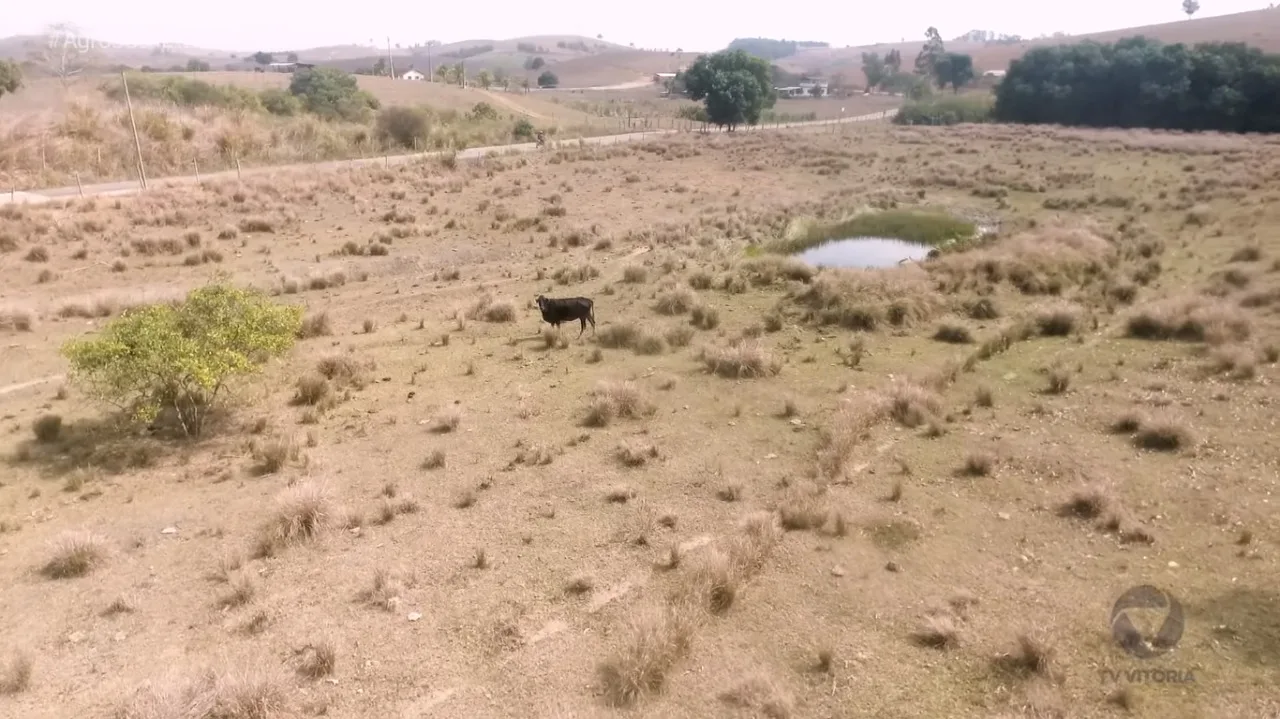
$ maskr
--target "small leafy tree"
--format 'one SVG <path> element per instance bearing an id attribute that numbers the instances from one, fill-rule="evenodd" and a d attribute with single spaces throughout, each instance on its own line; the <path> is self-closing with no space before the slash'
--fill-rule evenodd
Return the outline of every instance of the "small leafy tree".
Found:
<path id="1" fill-rule="evenodd" d="M 180 303 L 152 305 L 130 310 L 108 324 L 97 337 L 72 340 L 61 349 L 70 362 L 72 378 L 96 397 L 126 411 L 135 421 L 152 422 L 163 412 L 171 410 L 186 436 L 199 436 L 210 411 L 216 408 L 228 383 L 236 376 L 254 373 L 267 358 L 285 353 L 293 344 L 301 325 L 302 307 L 276 304 L 257 291 L 212 284 L 194 290 Z"/>
<path id="2" fill-rule="evenodd" d="M 287 54 L 287 61 L 295 63 L 298 62 L 299 58 L 298 54 L 295 52 L 291 52 Z"/>
<path id="3" fill-rule="evenodd" d="M 534 137 L 535 129 L 531 122 L 527 119 L 521 117 L 514 125 L 512 132 L 513 137 L 517 139 L 528 139 Z"/>
<path id="4" fill-rule="evenodd" d="M 741 123 L 758 124 L 762 111 L 775 105 L 776 99 L 770 66 L 766 60 L 749 54 L 745 50 L 735 49 L 700 56 L 683 75 L 690 99 L 704 101 L 709 120 L 719 126 L 728 126 L 730 132 Z"/>
<path id="5" fill-rule="evenodd" d="M 423 109 L 406 106 L 389 106 L 379 111 L 376 122 L 376 129 L 378 137 L 385 141 L 390 141 L 405 148 L 416 149 L 419 143 L 425 143 L 429 136 L 430 123 L 428 114 Z"/>
<path id="6" fill-rule="evenodd" d="M 864 52 L 862 55 L 862 69 L 866 78 L 868 90 L 873 90 L 881 86 L 887 77 L 888 73 L 887 67 L 883 59 L 876 52 Z"/>
<path id="7" fill-rule="evenodd" d="M 948 52 L 939 57 L 934 66 L 934 76 L 940 90 L 945 89 L 948 85 L 952 86 L 954 92 L 958 93 L 958 88 L 971 82 L 975 75 L 973 67 L 972 57 L 966 54 Z"/>
<path id="8" fill-rule="evenodd" d="M 210 71 L 211 67 L 209 63 L 195 58 L 188 59 L 188 62 L 186 68 L 187 72 L 206 72 Z"/>
<path id="9" fill-rule="evenodd" d="M 1200 8 L 1200 3 L 1196 0 L 1183 0 L 1182 5 L 1183 12 L 1187 15 L 1189 20 Z"/>
<path id="10" fill-rule="evenodd" d="M 889 75 L 900 73 L 902 60 L 900 51 L 896 49 L 892 49 L 886 55 L 884 61 L 886 66 L 886 70 Z"/>
<path id="11" fill-rule="evenodd" d="M 355 76 L 336 68 L 322 67 L 299 70 L 293 74 L 288 91 L 300 99 L 308 111 L 327 119 L 340 118 L 355 121 L 365 121 L 370 111 L 378 109 L 379 104 L 375 98 L 359 88 Z"/>
<path id="12" fill-rule="evenodd" d="M 0 60 L 0 97 L 6 94 L 11 94 L 16 92 L 22 85 L 23 80 L 21 70 L 17 63 L 5 60 Z"/>
<path id="13" fill-rule="evenodd" d="M 274 62 L 274 55 L 271 53 L 263 51 L 258 51 L 251 56 L 252 60 L 259 65 L 267 65 Z"/>
<path id="14" fill-rule="evenodd" d="M 548 70 L 538 76 L 537 83 L 540 88 L 555 88 L 558 84 L 558 78 L 554 73 Z"/>
<path id="15" fill-rule="evenodd" d="M 926 32 L 926 41 L 915 61 L 915 70 L 916 74 L 928 77 L 935 76 L 935 66 L 946 52 L 944 43 L 938 30 L 934 27 L 929 27 Z"/>
<path id="16" fill-rule="evenodd" d="M 476 82 L 482 89 L 489 89 L 493 83 L 493 77 L 488 70 L 481 70 L 476 77 Z"/>

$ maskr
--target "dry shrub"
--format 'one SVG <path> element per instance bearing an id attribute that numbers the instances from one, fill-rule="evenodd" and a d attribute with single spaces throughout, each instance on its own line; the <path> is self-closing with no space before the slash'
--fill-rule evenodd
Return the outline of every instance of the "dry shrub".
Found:
<path id="1" fill-rule="evenodd" d="M 450 433 L 456 430 L 459 426 L 462 418 L 462 414 L 460 410 L 454 407 L 450 407 L 440 411 L 433 419 L 431 425 L 431 431 L 440 434 Z"/>
<path id="2" fill-rule="evenodd" d="M 105 541 L 100 537 L 90 532 L 78 531 L 68 531 L 60 535 L 52 544 L 53 554 L 41 568 L 41 574 L 52 579 L 60 579 L 80 577 L 86 575 L 105 561 L 107 554 Z"/>
<path id="3" fill-rule="evenodd" d="M 1035 314 L 1035 324 L 1040 334 L 1047 336 L 1069 336 L 1079 325 L 1083 310 L 1078 305 L 1067 303 L 1060 303 L 1039 309 Z"/>
<path id="4" fill-rule="evenodd" d="M 36 317 L 34 313 L 26 309 L 11 307 L 0 308 L 0 330 L 26 332 L 32 331 L 36 324 Z"/>
<path id="5" fill-rule="evenodd" d="M 227 575 L 228 589 L 218 600 L 218 606 L 226 608 L 231 608 L 243 606 L 251 602 L 257 591 L 257 583 L 256 576 L 248 571 L 234 571 Z"/>
<path id="6" fill-rule="evenodd" d="M 422 464 L 423 469 L 431 470 L 444 467 L 446 463 L 446 456 L 444 452 L 439 449 L 435 450 L 425 458 Z"/>
<path id="7" fill-rule="evenodd" d="M 938 327 L 933 336 L 934 340 L 947 343 L 956 344 L 965 344 L 972 343 L 974 339 L 972 332 L 969 328 L 961 325 L 943 324 Z"/>
<path id="8" fill-rule="evenodd" d="M 623 281 L 627 283 L 641 284 L 647 281 L 648 273 L 644 267 L 636 265 L 628 265 L 623 272 Z"/>
<path id="9" fill-rule="evenodd" d="M 1081 284 L 1091 277 L 1098 276 L 1118 258 L 1116 248 L 1109 242 L 1085 228 L 1046 227 L 1016 235 L 968 252 L 949 253 L 929 264 L 930 271 L 939 279 L 944 291 L 953 292 L 1007 282 L 1023 293 L 1031 295 L 1056 294 L 1070 286 Z"/>
<path id="10" fill-rule="evenodd" d="M 298 650 L 298 673 L 306 678 L 316 679 L 333 674 L 336 667 L 336 648 L 332 642 L 327 640 L 323 640 L 318 642 L 309 644 Z"/>
<path id="11" fill-rule="evenodd" d="M 1128 317 L 1126 324 L 1126 332 L 1129 337 L 1150 340 L 1174 340 L 1220 344 L 1234 341 L 1241 342 L 1250 338 L 1253 329 L 1249 316 L 1238 307 L 1219 301 L 1197 296 L 1160 300 L 1139 308 Z"/>
<path id="12" fill-rule="evenodd" d="M 1047 386 L 1045 391 L 1049 394 L 1063 394 L 1069 389 L 1071 381 L 1072 375 L 1069 369 L 1061 366 L 1054 366 L 1047 371 Z"/>
<path id="13" fill-rule="evenodd" d="M 993 407 L 994 401 L 993 391 L 989 387 L 984 385 L 979 387 L 975 392 L 975 404 L 980 407 L 987 408 Z"/>
<path id="14" fill-rule="evenodd" d="M 739 265 L 740 270 L 750 283 L 759 286 L 771 285 L 780 280 L 788 280 L 809 283 L 817 273 L 815 268 L 797 258 L 773 254 L 768 254 L 744 259 Z"/>
<path id="15" fill-rule="evenodd" d="M 476 300 L 468 309 L 465 314 L 468 319 L 481 320 L 492 323 L 511 322 L 516 319 L 516 304 L 509 300 L 497 300 L 490 294 L 486 293 Z"/>
<path id="16" fill-rule="evenodd" d="M 656 406 L 647 399 L 638 386 L 629 381 L 617 382 L 601 381 L 591 393 L 592 397 L 584 423 L 588 426 L 602 427 L 608 425 L 614 418 L 623 418 L 638 419 L 656 412 Z"/>
<path id="17" fill-rule="evenodd" d="M 1112 433 L 1119 434 L 1130 434 L 1135 432 L 1144 425 L 1145 420 L 1140 414 L 1131 411 L 1125 413 L 1118 417 L 1110 424 L 1109 429 Z"/>
<path id="18" fill-rule="evenodd" d="M 680 325 L 670 327 L 665 331 L 663 336 L 668 345 L 675 348 L 682 348 L 688 346 L 692 340 L 695 331 L 688 326 Z"/>
<path id="19" fill-rule="evenodd" d="M 373 365 L 371 363 L 363 364 L 359 362 L 350 355 L 342 354 L 330 354 L 317 361 L 316 370 L 319 375 L 331 381 L 335 387 L 342 388 L 350 387 L 361 390 L 366 384 L 365 372 Z"/>
<path id="20" fill-rule="evenodd" d="M 823 430 L 821 448 L 819 454 L 819 465 L 829 476 L 840 476 L 845 465 L 863 438 L 889 411 L 889 404 L 884 397 L 877 395 L 859 395 L 842 398 L 829 426 Z"/>
<path id="21" fill-rule="evenodd" d="M 939 649 L 950 649 L 958 645 L 960 636 L 959 627 L 955 618 L 949 614 L 939 613 L 932 613 L 925 616 L 920 627 L 912 635 L 913 640 L 919 645 Z"/>
<path id="22" fill-rule="evenodd" d="M 1256 376 L 1258 354 L 1251 346 L 1222 346 L 1214 350 L 1212 356 L 1212 365 L 1214 370 L 1236 380 L 1244 380 L 1251 379 Z"/>
<path id="23" fill-rule="evenodd" d="M 790 691 L 777 680 L 766 672 L 758 670 L 749 673 L 727 690 L 719 694 L 718 698 L 728 705 L 748 710 L 768 719 L 790 719 L 795 711 L 795 701 Z"/>
<path id="24" fill-rule="evenodd" d="M 414 582 L 413 576 L 383 568 L 377 568 L 375 572 L 370 586 L 360 592 L 358 599 L 368 605 L 390 612 L 396 610 L 403 600 L 403 594 Z"/>
<path id="25" fill-rule="evenodd" d="M 0 665 L 0 695 L 15 694 L 24 691 L 29 687 L 34 665 L 33 659 L 26 652 L 18 651 L 6 660 L 4 664 Z"/>
<path id="26" fill-rule="evenodd" d="M 719 326 L 720 322 L 720 317 L 717 309 L 701 303 L 698 303 L 690 309 L 690 318 L 691 322 L 694 326 L 704 330 L 712 330 Z"/>
<path id="27" fill-rule="evenodd" d="M 257 463 L 257 471 L 261 474 L 271 474 L 281 471 L 289 462 L 299 460 L 301 453 L 300 448 L 292 436 L 272 438 L 262 442 L 254 440 L 251 445 L 251 455 Z"/>
<path id="28" fill-rule="evenodd" d="M 1139 448 L 1155 451 L 1173 452 L 1192 447 L 1195 443 L 1195 438 L 1191 430 L 1178 420 L 1166 417 L 1144 422 L 1134 435 L 1133 442 Z"/>
<path id="29" fill-rule="evenodd" d="M 269 556 L 282 545 L 305 541 L 313 538 L 320 532 L 331 513 L 331 497 L 326 487 L 313 481 L 305 481 L 284 490 L 276 496 L 274 512 L 261 530 L 257 550 L 258 556 Z"/>
<path id="30" fill-rule="evenodd" d="M 632 441 L 624 441 L 618 447 L 615 452 L 617 459 L 626 467 L 638 467 L 644 465 L 651 459 L 655 459 L 660 455 L 657 447 L 648 443 L 640 443 Z"/>
<path id="31" fill-rule="evenodd" d="M 47 414 L 40 417 L 32 423 L 32 427 L 33 433 L 37 441 L 43 443 L 48 443 L 56 441 L 60 436 L 63 425 L 63 421 L 60 415 Z"/>
<path id="32" fill-rule="evenodd" d="M 585 574 L 578 574 L 571 578 L 565 585 L 564 589 L 565 593 L 573 595 L 581 595 L 589 593 L 594 589 L 595 581 L 592 576 Z"/>
<path id="33" fill-rule="evenodd" d="M 915 428 L 934 420 L 941 411 L 941 400 L 935 392 L 910 380 L 895 380 L 888 389 L 881 393 L 890 417 L 906 428 Z"/>
<path id="34" fill-rule="evenodd" d="M 320 312 L 320 313 L 307 316 L 303 320 L 298 331 L 298 338 L 305 339 L 332 335 L 332 329 L 331 322 L 327 312 Z"/>
<path id="35" fill-rule="evenodd" d="M 194 679 L 148 682 L 120 707 L 116 714 L 116 719 L 268 719 L 281 716 L 286 707 L 286 680 L 273 670 L 238 668 L 222 671 L 206 670 Z"/>
<path id="36" fill-rule="evenodd" d="M 698 298 L 694 291 L 686 287 L 677 287 L 664 292 L 658 297 L 654 308 L 659 314 L 668 315 L 677 315 L 687 313 L 698 304 Z"/>
<path id="37" fill-rule="evenodd" d="M 621 647 L 615 654 L 598 665 L 596 674 L 606 702 L 615 707 L 630 706 L 643 695 L 659 691 L 674 663 L 688 652 L 696 624 L 688 608 L 681 606 L 658 606 L 640 610 L 629 620 Z"/>
<path id="38" fill-rule="evenodd" d="M 867 270 L 840 270 L 825 272 L 800 291 L 790 295 L 791 300 L 810 311 L 808 317 L 824 324 L 833 324 L 850 329 L 872 331 L 886 325 L 901 327 L 910 326 L 933 317 L 944 305 L 927 273 L 917 265 L 889 269 Z"/>
<path id="39" fill-rule="evenodd" d="M 309 374 L 298 378 L 296 382 L 295 394 L 293 400 L 294 404 L 309 406 L 316 406 L 329 397 L 332 388 L 329 382 L 323 375 Z"/>
<path id="40" fill-rule="evenodd" d="M 970 476 L 989 476 L 994 469 L 997 462 L 996 458 L 991 452 L 979 451 L 971 453 L 967 456 L 962 469 L 963 473 Z"/>
<path id="41" fill-rule="evenodd" d="M 600 330 L 596 338 L 597 343 L 602 347 L 614 349 L 633 348 L 636 344 L 641 334 L 641 330 L 632 324 L 612 324 Z"/>
<path id="42" fill-rule="evenodd" d="M 726 347 L 714 347 L 704 348 L 701 358 L 708 371 L 722 377 L 738 379 L 747 378 L 758 378 L 776 375 L 781 371 L 781 363 L 758 340 L 743 338 Z"/>
<path id="43" fill-rule="evenodd" d="M 644 355 L 658 355 L 666 353 L 669 347 L 664 337 L 646 328 L 642 328 L 639 332 L 633 345 L 633 349 L 637 354 Z"/>
<path id="44" fill-rule="evenodd" d="M 1017 638 L 1016 648 L 1012 652 L 998 656 L 995 661 L 998 667 L 1022 676 L 1030 676 L 1034 675 L 1052 679 L 1057 679 L 1060 675 L 1057 665 L 1057 653 L 1054 645 L 1047 633 L 1041 630 L 1033 630 L 1020 633 Z"/>
<path id="45" fill-rule="evenodd" d="M 1091 484 L 1076 489 L 1067 500 L 1059 508 L 1059 514 L 1063 516 L 1072 516 L 1084 519 L 1098 519 L 1111 510 L 1114 504 L 1113 499 L 1103 486 L 1095 484 Z"/>

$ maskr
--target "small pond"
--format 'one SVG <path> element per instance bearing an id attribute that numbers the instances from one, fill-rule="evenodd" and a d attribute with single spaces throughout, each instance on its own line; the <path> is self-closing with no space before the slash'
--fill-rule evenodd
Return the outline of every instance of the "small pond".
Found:
<path id="1" fill-rule="evenodd" d="M 930 245 L 888 238 L 874 237 L 855 237 L 825 242 L 797 253 L 793 256 L 815 267 L 850 268 L 878 268 L 895 266 L 905 259 L 915 261 L 924 260 L 932 248 Z"/>

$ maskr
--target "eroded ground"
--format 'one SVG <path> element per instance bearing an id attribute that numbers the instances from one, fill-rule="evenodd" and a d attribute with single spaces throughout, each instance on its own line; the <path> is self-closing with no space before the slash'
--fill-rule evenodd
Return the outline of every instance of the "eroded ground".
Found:
<path id="1" fill-rule="evenodd" d="M 0 207 L 0 400 L 6 432 L 0 491 L 0 713 L 13 716 L 252 717 L 325 714 L 344 717 L 713 716 L 828 717 L 1052 716 L 1259 717 L 1275 715 L 1280 619 L 1276 588 L 1276 369 L 1280 252 L 1276 237 L 1280 148 L 1256 139 L 1003 128 L 919 129 L 860 127 L 675 140 L 460 164 L 307 175 L 52 207 Z M 107 410 L 65 382 L 57 347 L 131 304 L 173 296 L 221 272 L 305 306 L 317 332 L 236 392 L 233 416 L 198 444 L 122 436 L 99 425 Z M 999 225 L 993 243 L 895 270 L 821 273 L 746 248 L 784 233 L 789 219 L 919 203 Z M 1150 583 L 1169 591 L 1185 608 L 1186 630 L 1172 653 L 1145 661 L 1123 654 L 1108 629 L 1112 602 L 1130 586 Z M 599 327 L 543 335 L 535 294 L 593 296 Z M 1194 672 L 1194 683 L 1133 683 L 1108 672 L 1158 668 Z"/>

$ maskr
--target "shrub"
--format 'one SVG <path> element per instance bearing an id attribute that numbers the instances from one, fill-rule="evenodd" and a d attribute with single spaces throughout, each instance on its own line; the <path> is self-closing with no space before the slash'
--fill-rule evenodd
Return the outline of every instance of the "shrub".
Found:
<path id="1" fill-rule="evenodd" d="M 128 411 L 134 420 L 151 422 L 165 409 L 172 409 L 185 434 L 198 436 L 209 411 L 215 407 L 227 382 L 233 377 L 254 372 L 266 358 L 282 354 L 291 347 L 301 326 L 302 307 L 274 304 L 261 292 L 213 284 L 194 290 L 180 303 L 150 305 L 127 311 L 105 327 L 97 338 L 71 340 L 61 350 L 70 362 L 72 379 L 85 385 L 91 395 Z"/>
<path id="2" fill-rule="evenodd" d="M 952 125 L 966 123 L 982 123 L 991 121 L 994 98 L 987 96 L 966 95 L 962 96 L 949 96 L 941 95 L 925 99 L 910 101 L 904 104 L 893 118 L 893 123 L 901 125 Z"/>
<path id="3" fill-rule="evenodd" d="M 518 139 L 530 139 L 534 136 L 535 130 L 531 122 L 527 119 L 521 118 L 514 124 L 512 132 L 513 138 Z"/>
<path id="4" fill-rule="evenodd" d="M 416 148 L 419 142 L 425 144 L 429 134 L 429 117 L 423 109 L 405 106 L 392 106 L 383 109 L 378 113 L 376 125 L 378 136 L 384 140 L 390 140 L 405 148 Z"/>

